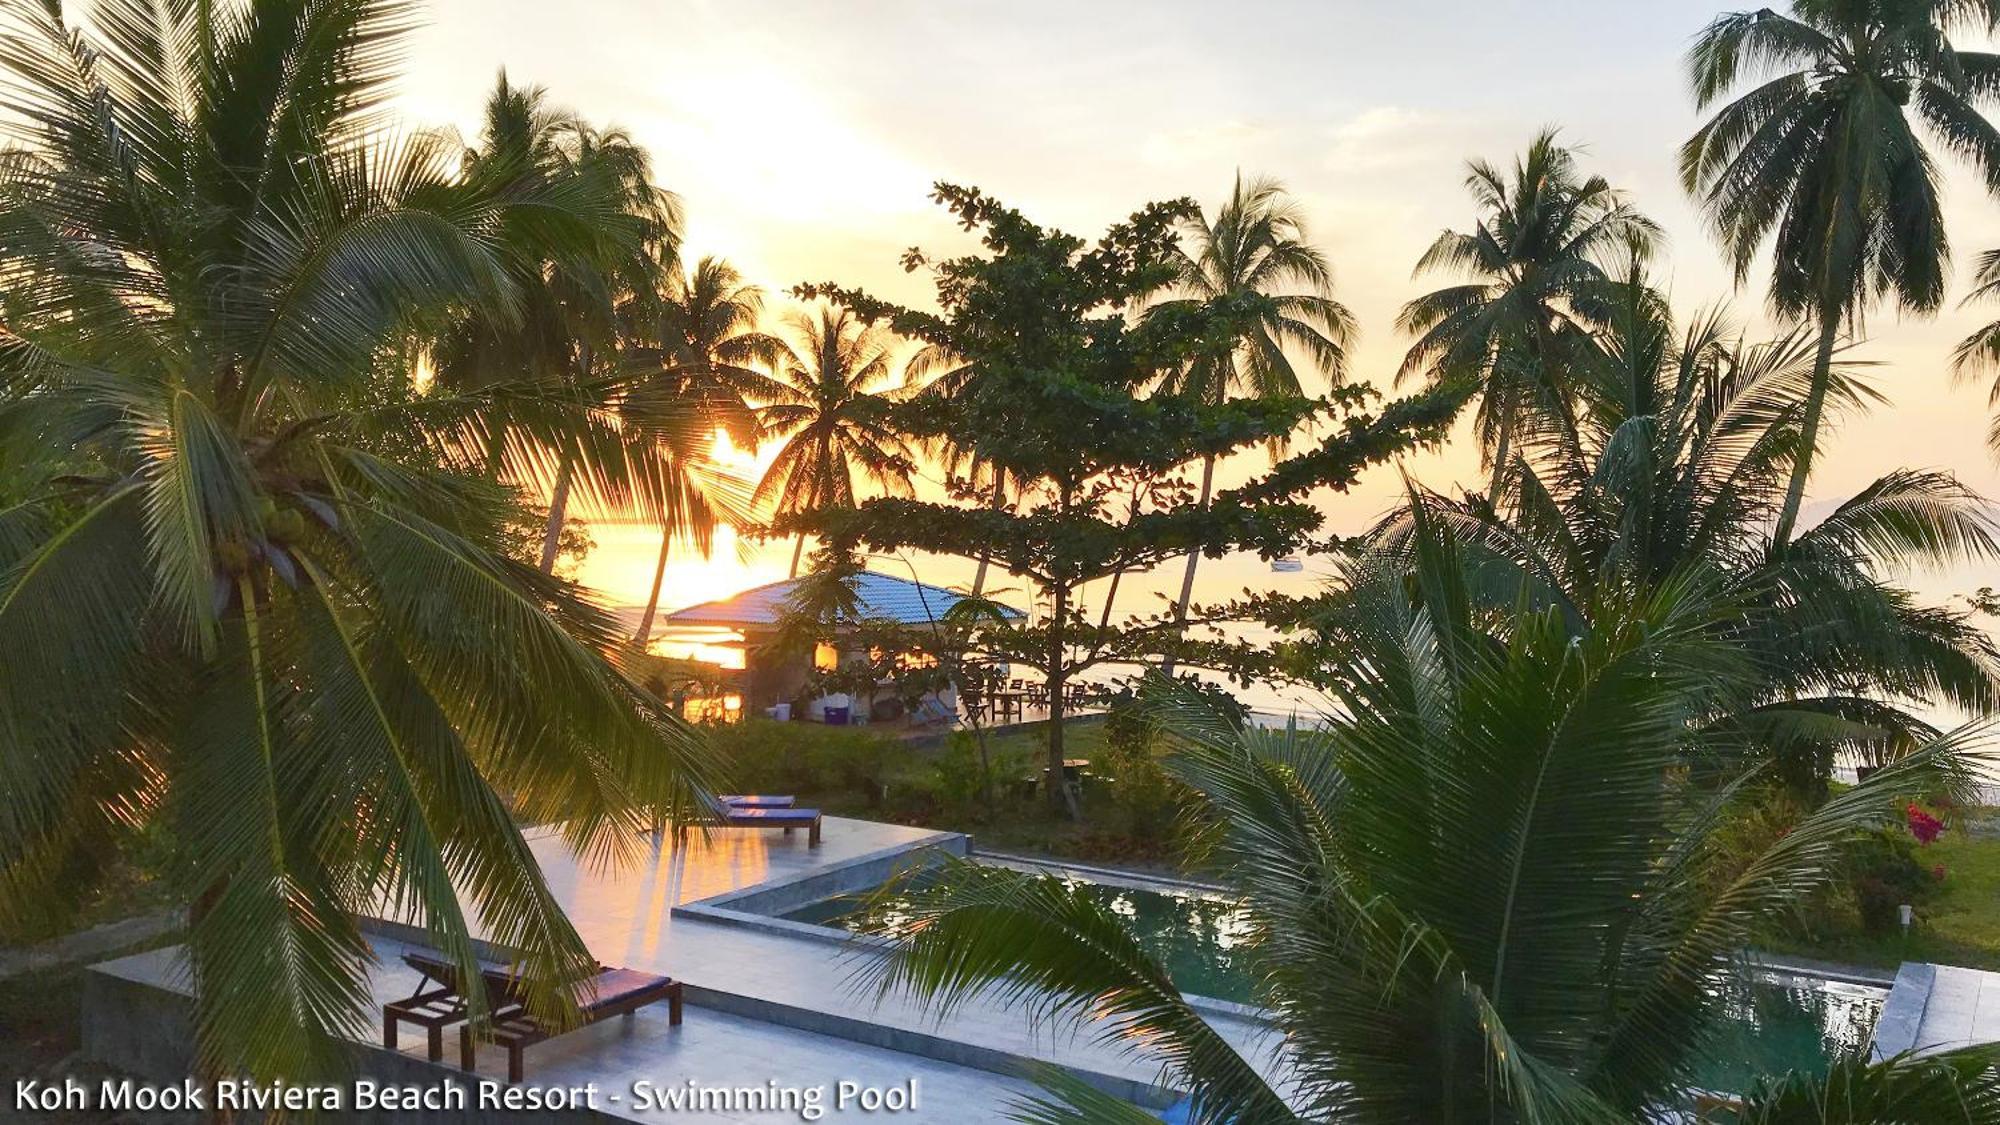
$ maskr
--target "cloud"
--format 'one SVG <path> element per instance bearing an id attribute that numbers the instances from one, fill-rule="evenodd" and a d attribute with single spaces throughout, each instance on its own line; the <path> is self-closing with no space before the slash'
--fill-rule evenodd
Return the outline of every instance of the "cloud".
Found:
<path id="1" fill-rule="evenodd" d="M 1203 123 L 1195 127 L 1148 134 L 1140 147 L 1140 158 L 1151 165 L 1170 167 L 1232 165 L 1242 162 L 1246 154 L 1275 138 L 1278 131 L 1262 123 L 1240 120 Z"/>
<path id="2" fill-rule="evenodd" d="M 1387 105 L 1365 109 L 1330 129 L 1330 142 L 1322 161 L 1327 167 L 1344 171 L 1379 171 L 1438 161 L 1457 153 L 1459 147 L 1450 137 L 1452 123 L 1436 115 L 1401 106 Z"/>

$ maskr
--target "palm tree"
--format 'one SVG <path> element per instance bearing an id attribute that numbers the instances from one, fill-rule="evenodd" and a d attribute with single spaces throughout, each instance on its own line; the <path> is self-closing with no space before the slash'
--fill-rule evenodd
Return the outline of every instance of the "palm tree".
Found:
<path id="1" fill-rule="evenodd" d="M 1205 871 L 1224 885 L 1245 915 L 1242 950 L 1280 1046 L 1274 1062 L 1246 1059 L 1199 1014 L 1118 911 L 1058 879 L 946 859 L 929 887 L 904 885 L 912 906 L 881 926 L 903 938 L 876 970 L 881 986 L 942 1007 L 986 989 L 1025 1002 L 1036 1014 L 1077 1016 L 1110 1041 L 1143 1047 L 1190 1096 L 1192 1122 L 1556 1122 L 1696 1119 L 1692 1068 L 1722 1013 L 1730 960 L 1757 928 L 1824 884 L 1852 832 L 1895 822 L 1901 802 L 1925 791 L 1961 792 L 1974 777 L 1963 740 L 1941 740 L 1826 804 L 1707 894 L 1697 892 L 1740 790 L 1693 790 L 1675 768 L 1696 715 L 1742 666 L 1711 624 L 1734 609 L 1696 575 L 1596 606 L 1581 626 L 1550 610 L 1499 618 L 1476 607 L 1477 568 L 1444 526 L 1421 522 L 1414 573 L 1363 557 L 1342 574 L 1353 610 L 1339 625 L 1345 647 L 1327 682 L 1335 704 L 1323 728 L 1256 729 L 1188 694 L 1160 712 L 1180 748 L 1169 768 L 1197 794 L 1211 831 Z M 1978 1121 L 2000 1095 L 2000 1046 L 1927 1057 L 1843 1061 L 1829 1087 L 1805 1075 L 1773 1076 L 1738 1108 L 1749 1121 L 1817 1099 L 1834 1103 L 1824 1121 L 1879 1121 L 1865 1095 L 1895 1089 L 1912 1100 L 1893 1120 Z M 1021 1118 L 1043 1123 L 1144 1122 L 1153 1118 L 1074 1079 L 1057 1077 Z"/>
<path id="2" fill-rule="evenodd" d="M 963 394 L 979 394 L 984 370 L 937 344 L 926 344 L 918 348 L 904 365 L 904 391 L 916 402 L 945 400 Z M 1007 508 L 1010 483 L 1016 486 L 1003 467 L 980 458 L 972 443 L 949 435 L 921 447 L 922 451 L 941 460 L 948 472 L 963 473 L 972 488 L 982 488 L 991 480 L 989 507 L 998 512 Z M 978 557 L 969 591 L 973 599 L 983 596 L 992 562 L 991 554 L 983 553 Z"/>
<path id="3" fill-rule="evenodd" d="M 1310 359 L 1315 369 L 1335 386 L 1345 380 L 1346 350 L 1356 330 L 1349 310 L 1333 298 L 1333 270 L 1323 253 L 1309 243 L 1302 211 L 1276 179 L 1258 178 L 1246 184 L 1239 172 L 1229 198 L 1211 218 L 1197 214 L 1186 223 L 1186 242 L 1177 247 L 1175 295 L 1153 306 L 1148 315 L 1178 315 L 1200 307 L 1225 309 L 1240 326 L 1224 348 L 1196 356 L 1161 389 L 1216 406 L 1235 394 L 1270 399 L 1303 396 L 1307 391 L 1290 354 L 1295 351 Z M 1189 553 L 1175 609 L 1175 622 L 1185 622 L 1200 555 Z M 1204 457 L 1198 504 L 1204 511 L 1210 503 L 1216 458 Z"/>
<path id="4" fill-rule="evenodd" d="M 649 401 L 658 394 L 678 403 L 691 399 L 703 404 L 709 432 L 688 435 L 703 442 L 719 424 L 743 444 L 754 444 L 758 432 L 754 415 L 744 404 L 745 397 L 771 399 L 780 394 L 770 379 L 750 365 L 775 358 L 782 344 L 757 328 L 763 309 L 763 290 L 744 282 L 737 270 L 725 260 L 704 256 L 690 273 L 674 271 L 661 297 L 653 336 L 657 343 L 660 364 L 634 397 Z M 712 520 L 685 527 L 662 521 L 662 543 L 649 597 L 634 639 L 642 649 L 650 637 L 671 546 L 676 537 L 693 537 L 705 553 L 707 531 L 714 525 Z"/>
<path id="5" fill-rule="evenodd" d="M 1979 373 L 2000 369 L 2000 319 L 1985 325 L 1964 339 L 1955 350 L 1953 360 L 1954 373 L 1961 378 L 1968 378 Z M 1966 305 L 2000 296 L 2000 250 L 1988 250 L 1981 255 L 1975 278 L 1977 287 L 1964 299 Z M 1996 414 L 1989 428 L 1988 446 L 2000 454 L 2000 414 Z M 2000 406 L 2000 379 L 1996 379 L 1989 391 L 1989 407 Z"/>
<path id="6" fill-rule="evenodd" d="M 854 475 L 857 468 L 885 492 L 908 495 L 911 489 L 912 453 L 891 416 L 891 398 L 877 388 L 891 382 L 892 335 L 886 329 L 862 321 L 845 308 L 822 304 L 815 315 L 794 312 L 785 318 L 790 333 L 776 359 L 769 399 L 758 410 L 765 433 L 785 440 L 757 487 L 756 499 L 780 515 L 856 506 L 857 496 Z M 805 537 L 800 533 L 791 564 L 791 576 L 798 572 Z"/>
<path id="7" fill-rule="evenodd" d="M 1481 213 L 1472 232 L 1444 230 L 1420 259 L 1413 273 L 1452 272 L 1468 279 L 1407 302 L 1399 315 L 1398 330 L 1415 336 L 1398 373 L 1399 381 L 1421 374 L 1433 384 L 1460 380 L 1480 388 L 1478 426 L 1482 450 L 1492 457 L 1491 497 L 1499 498 L 1522 426 L 1570 427 L 1570 391 L 1561 377 L 1570 344 L 1593 320 L 1591 297 L 1613 259 L 1647 254 L 1658 229 L 1601 176 L 1581 177 L 1574 150 L 1559 143 L 1555 130 L 1538 134 L 1508 175 L 1484 160 L 1469 163 L 1466 185 Z"/>
<path id="8" fill-rule="evenodd" d="M 1780 778 L 1809 799 L 1822 797 L 1835 760 L 1843 751 L 1886 761 L 1938 735 L 1920 715 L 1940 700 L 1982 714 L 2000 703 L 2000 653 L 1982 630 L 1963 616 L 1923 606 L 1881 575 L 1912 568 L 1960 565 L 2000 554 L 2000 532 L 1981 498 L 1948 474 L 1898 470 L 1871 484 L 1782 549 L 1771 536 L 1814 377 L 1816 342 L 1805 330 L 1754 345 L 1733 334 L 1719 309 L 1678 330 L 1662 299 L 1637 273 L 1607 293 L 1608 319 L 1571 371 L 1582 405 L 1575 441 L 1553 440 L 1519 466 L 1511 501 L 1503 507 L 1418 492 L 1427 518 L 1447 523 L 1474 548 L 1489 574 L 1492 611 L 1505 612 L 1520 585 L 1573 619 L 1618 590 L 1652 589 L 1696 568 L 1711 574 L 1746 608 L 1724 631 L 1749 656 L 1753 674 L 1740 678 L 1741 693 L 1703 722 L 1707 742 L 1741 748 L 1775 763 Z M 1873 400 L 1851 365 L 1835 362 L 1828 381 L 1827 401 L 1838 412 Z M 1414 526 L 1414 513 L 1402 513 L 1376 537 L 1385 550 Z"/>
<path id="9" fill-rule="evenodd" d="M 501 233 L 515 251 L 517 284 L 524 295 L 525 313 L 498 317 L 473 315 L 450 327 L 436 350 L 438 375 L 448 386 L 524 385 L 569 398 L 579 422 L 554 435 L 537 435 L 495 413 L 484 451 L 490 473 L 509 468 L 514 479 L 547 487 L 551 498 L 539 565 L 549 574 L 578 474 L 600 506 L 623 507 L 630 500 L 634 459 L 643 462 L 650 449 L 619 441 L 621 430 L 613 422 L 626 388 L 622 323 L 634 318 L 624 305 L 648 304 L 679 245 L 678 203 L 653 183 L 648 152 L 623 131 L 597 129 L 573 114 L 550 106 L 544 89 L 512 85 L 503 71 L 488 101 L 480 144 L 465 157 L 465 176 L 501 192 L 557 193 L 599 213 L 600 238 L 583 246 L 548 247 L 535 215 L 525 212 Z"/>
<path id="10" fill-rule="evenodd" d="M 1811 320 L 1818 332 L 1813 384 L 1802 423 L 1804 440 L 1794 461 L 1774 541 L 1790 541 L 1817 447 L 1838 337 L 1884 297 L 1906 312 L 1929 315 L 1943 302 L 1949 256 L 1932 155 L 1916 128 L 1920 122 L 1941 146 L 1977 164 L 1990 189 L 2000 190 L 2000 136 L 1979 111 L 2000 92 L 2000 55 L 1956 49 L 1948 37 L 1957 30 L 1991 30 L 2000 18 L 2000 6 L 1987 0 L 1795 0 L 1788 16 L 1768 9 L 1720 15 L 1697 37 L 1687 59 L 1697 105 L 1705 109 L 1743 82 L 1758 83 L 1720 111 L 1681 148 L 1684 186 L 1700 200 L 1742 280 L 1767 239 L 1772 243 L 1771 309 L 1782 316 Z"/>
<path id="11" fill-rule="evenodd" d="M 551 244 L 587 249 L 601 238 L 598 213 L 561 192 L 497 193 L 458 178 L 458 150 L 434 135 L 383 131 L 377 117 L 410 23 L 403 3 L 176 5 L 100 0 L 86 28 L 65 27 L 54 5 L 10 4 L 0 44 L 11 104 L 36 107 L 7 121 L 17 146 L 0 181 L 0 408 L 17 468 L 0 536 L 0 927 L 77 894 L 67 857 L 97 839 L 145 828 L 172 851 L 163 879 L 188 909 L 183 949 L 195 990 L 192 1034 L 202 1072 L 304 1080 L 340 1069 L 347 1041 L 370 1028 L 369 947 L 355 919 L 394 903 L 476 981 L 474 930 L 520 959 L 532 1006 L 560 1024 L 574 1012 L 569 985 L 594 967 L 515 824 L 561 819 L 572 845 L 615 858 L 656 815 L 690 806 L 706 773 L 704 741 L 644 700 L 607 657 L 621 638 L 580 592 L 496 551 L 497 531 L 515 500 L 483 477 L 439 468 L 443 448 L 480 396 L 414 393 L 410 372 L 379 367 L 400 341 L 451 309 L 524 310 L 518 268 L 492 234 L 526 207 Z"/>

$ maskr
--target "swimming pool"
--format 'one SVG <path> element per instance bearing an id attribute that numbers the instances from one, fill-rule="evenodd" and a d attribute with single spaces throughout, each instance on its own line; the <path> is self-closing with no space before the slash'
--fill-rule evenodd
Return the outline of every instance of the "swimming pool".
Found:
<path id="1" fill-rule="evenodd" d="M 1184 992 L 1242 1003 L 1254 1002 L 1253 988 L 1239 951 L 1246 939 L 1244 912 L 1219 894 L 1192 888 L 1184 890 L 1154 889 L 1136 884 L 1096 882 L 1067 876 L 1064 882 L 1129 920 L 1142 945 L 1164 961 L 1173 980 Z M 906 896 L 886 895 L 869 908 L 872 892 L 859 892 L 818 901 L 779 915 L 787 920 L 859 930 L 865 925 L 894 934 L 908 917 Z"/>
<path id="2" fill-rule="evenodd" d="M 1715 986 L 1728 1016 L 1697 1068 L 1696 1085 L 1711 1090 L 1744 1090 L 1754 1076 L 1797 1069 L 1823 1075 L 1834 1059 L 1867 1050 L 1887 989 L 1777 971 L 1758 970 L 1745 976 L 1718 977 Z M 1255 991 L 1243 951 L 1249 935 L 1244 912 L 1221 894 L 1199 888 L 1065 876 L 1063 881 L 1128 919 L 1144 946 L 1163 961 L 1172 979 L 1188 994 L 1241 1003 L 1255 1003 Z M 819 900 L 779 915 L 787 920 L 857 930 L 872 922 L 892 934 L 907 917 L 908 897 L 863 892 Z"/>

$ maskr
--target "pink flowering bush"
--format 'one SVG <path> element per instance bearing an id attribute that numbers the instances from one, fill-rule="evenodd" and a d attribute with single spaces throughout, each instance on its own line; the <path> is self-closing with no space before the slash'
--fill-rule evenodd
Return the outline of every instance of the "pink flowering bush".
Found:
<path id="1" fill-rule="evenodd" d="M 1920 845 L 1928 845 L 1934 842 L 1944 831 L 1944 822 L 1913 801 L 1906 807 L 1906 823 L 1911 834 Z"/>

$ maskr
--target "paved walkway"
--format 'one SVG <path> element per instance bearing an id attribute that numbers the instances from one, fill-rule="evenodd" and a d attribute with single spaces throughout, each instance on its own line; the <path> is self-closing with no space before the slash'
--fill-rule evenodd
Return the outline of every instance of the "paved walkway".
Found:
<path id="1" fill-rule="evenodd" d="M 760 885 L 769 885 L 942 839 L 925 830 L 828 817 L 822 847 L 808 849 L 804 833 L 719 831 L 680 847 L 648 839 L 637 861 L 610 871 L 581 866 L 551 832 L 532 833 L 531 844 L 558 899 L 599 961 L 675 976 L 689 985 L 691 1003 L 682 1028 L 668 1028 L 663 1005 L 528 1049 L 528 1079 L 534 1085 L 598 1084 L 608 1114 L 635 1120 L 774 1122 L 805 1119 L 790 1109 L 743 1108 L 741 1096 L 762 1089 L 781 1100 L 818 1087 L 829 1119 L 883 1119 L 884 1115 L 832 1104 L 841 1081 L 886 1089 L 917 1083 L 918 1109 L 893 1116 L 898 1121 L 978 1122 L 1007 1120 L 1007 1106 L 1035 1088 L 1010 1072 L 1023 1059 L 1057 1064 L 1117 1081 L 1153 1085 L 1161 1077 L 1158 1062 L 1132 1042 L 1104 1042 L 1095 1029 L 1031 1018 L 1027 1010 L 977 996 L 944 1019 L 901 997 L 880 998 L 860 977 L 871 955 L 839 942 L 674 914 L 673 907 Z M 738 1093 L 729 1105 L 696 1111 L 648 1109 L 633 1103 L 635 1082 L 663 1090 L 726 1085 Z M 1262 1067 L 1274 1071 L 1275 1038 L 1251 1021 L 1217 1015 L 1211 1022 Z M 400 942 L 377 938 L 382 965 L 370 982 L 378 1001 L 409 994 L 417 976 L 399 963 Z M 172 950 L 100 966 L 115 975 L 159 984 L 173 981 Z M 504 1076 L 504 1055 L 489 1049 L 481 1055 L 481 1075 Z M 406 1030 L 399 1046 L 405 1055 L 422 1056 L 422 1033 Z"/>
<path id="2" fill-rule="evenodd" d="M 1030 1082 L 757 1019 L 690 1006 L 680 1028 L 669 1027 L 664 1004 L 642 1010 L 629 1020 L 613 1019 L 529 1048 L 527 1084 L 539 1088 L 596 1086 L 596 1108 L 613 1118 L 660 1123 L 772 1123 L 804 1120 L 805 1099 L 817 1099 L 827 1121 L 849 1120 L 992 1123 L 1011 1121 L 1005 1107 L 1036 1090 Z M 100 965 L 98 971 L 153 984 L 180 983 L 173 950 L 168 948 Z M 410 994 L 418 978 L 397 961 L 402 943 L 375 939 L 383 968 L 370 979 L 375 1005 Z M 843 1082 L 862 1090 L 914 1089 L 916 1110 L 889 1116 L 835 1104 Z M 505 1083 L 505 1053 L 488 1047 L 479 1056 L 478 1078 Z M 424 1056 L 423 1033 L 404 1031 L 400 1050 L 414 1059 Z M 656 1096 L 701 1097 L 707 1103 L 689 1108 L 659 1106 Z M 456 1037 L 448 1037 L 446 1070 L 433 1074 L 456 1075 Z M 406 1068 L 393 1079 L 407 1083 L 415 1076 Z"/>
<path id="3" fill-rule="evenodd" d="M 1873 1054 L 1879 1058 L 1909 1050 L 1930 1051 L 2000 1041 L 2000 973 L 1943 965 L 1910 962 L 1901 967 L 1877 1025 Z"/>
<path id="4" fill-rule="evenodd" d="M 551 886 L 588 945 L 601 961 L 670 975 L 707 990 L 873 1025 L 889 1033 L 916 1032 L 1150 1084 L 1160 1077 L 1157 1061 L 1133 1050 L 1131 1043 L 1099 1043 L 1096 1031 L 1071 1025 L 1031 1022 L 1022 1008 L 981 997 L 966 1003 L 942 1023 L 925 1007 L 900 997 L 881 998 L 862 975 L 870 959 L 857 951 L 822 941 L 673 915 L 671 907 L 938 838 L 928 830 L 828 817 L 822 848 L 808 849 L 802 833 L 788 839 L 772 832 L 716 832 L 706 841 L 691 838 L 685 848 L 655 846 L 643 863 L 616 871 L 594 871 L 580 865 L 552 835 L 531 841 Z M 1251 1021 L 1217 1017 L 1213 1022 L 1247 1054 L 1266 1061 L 1275 1044 Z"/>

